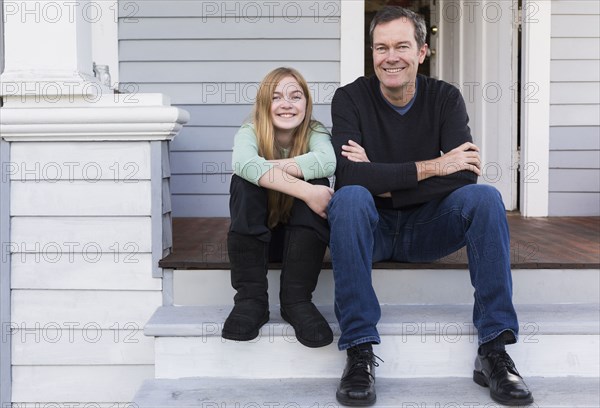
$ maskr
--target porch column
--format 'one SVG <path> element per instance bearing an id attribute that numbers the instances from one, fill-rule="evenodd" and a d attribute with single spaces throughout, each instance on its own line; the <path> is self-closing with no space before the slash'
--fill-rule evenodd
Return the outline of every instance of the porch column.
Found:
<path id="1" fill-rule="evenodd" d="M 9 338 L 1 344 L 1 406 L 13 403 L 104 403 L 111 405 L 129 401 L 143 380 L 154 376 L 153 342 L 143 335 L 143 327 L 151 315 L 163 302 L 161 272 L 157 263 L 171 247 L 168 144 L 188 120 L 188 113 L 171 105 L 163 94 L 116 94 L 93 75 L 91 26 L 95 18 L 93 1 L 4 1 L 5 25 L 5 70 L 0 77 L 3 106 L 0 110 L 2 193 L 0 211 L 2 247 L 0 253 L 7 262 L 1 264 L 2 302 L 10 296 L 10 317 L 1 333 Z M 46 338 L 51 328 L 54 338 Z"/>

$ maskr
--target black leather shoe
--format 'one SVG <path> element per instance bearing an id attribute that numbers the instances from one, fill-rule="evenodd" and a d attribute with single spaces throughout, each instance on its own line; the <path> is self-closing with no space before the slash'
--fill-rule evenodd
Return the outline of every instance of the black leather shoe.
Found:
<path id="1" fill-rule="evenodd" d="M 269 313 L 268 306 L 256 301 L 250 300 L 237 302 L 224 323 L 222 331 L 222 337 L 226 339 L 238 341 L 249 341 L 254 339 L 258 336 L 260 328 L 269 321 Z"/>
<path id="2" fill-rule="evenodd" d="M 506 405 L 527 405 L 533 403 L 533 396 L 522 378 L 515 367 L 514 362 L 505 351 L 492 351 L 485 356 L 477 355 L 473 377 L 473 381 L 481 386 L 490 388 L 490 395 L 492 399 L 501 404 Z"/>
<path id="3" fill-rule="evenodd" d="M 348 350 L 347 362 L 340 382 L 336 394 L 336 399 L 340 404 L 348 406 L 370 406 L 376 403 L 375 378 L 375 367 L 380 365 L 374 360 L 378 357 L 369 349 L 362 349 L 358 347 L 354 347 Z"/>
<path id="4" fill-rule="evenodd" d="M 333 333 L 328 323 L 318 310 L 314 304 L 310 302 L 304 302 L 296 305 L 286 306 L 282 306 L 280 310 L 282 318 L 287 322 L 291 324 L 295 331 L 296 337 L 301 344 L 308 347 L 314 348 L 326 346 L 333 342 Z"/>

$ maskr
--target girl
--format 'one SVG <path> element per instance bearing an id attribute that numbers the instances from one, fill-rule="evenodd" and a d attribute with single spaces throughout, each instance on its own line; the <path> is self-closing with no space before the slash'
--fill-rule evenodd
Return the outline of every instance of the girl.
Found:
<path id="1" fill-rule="evenodd" d="M 333 334 L 327 322 L 311 301 L 329 238 L 326 209 L 333 194 L 327 178 L 333 175 L 335 170 L 335 156 L 328 132 L 320 123 L 312 119 L 312 100 L 307 84 L 299 72 L 290 68 L 277 68 L 268 74 L 260 84 L 255 104 L 252 122 L 241 127 L 235 136 L 232 159 L 234 172 L 230 188 L 230 206 L 231 224 L 228 236 L 228 251 L 231 267 L 231 283 L 237 292 L 234 298 L 234 307 L 223 325 L 222 338 L 245 341 L 257 338 L 260 329 L 269 319 L 269 308 L 267 291 L 267 266 L 269 261 L 282 262 L 280 293 L 280 310 L 282 318 L 292 325 L 299 343 L 309 347 L 321 347 L 333 342 Z"/>

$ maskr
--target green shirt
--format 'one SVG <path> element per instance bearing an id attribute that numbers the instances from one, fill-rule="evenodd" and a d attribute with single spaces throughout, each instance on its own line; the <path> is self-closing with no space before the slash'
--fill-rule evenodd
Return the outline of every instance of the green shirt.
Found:
<path id="1" fill-rule="evenodd" d="M 258 154 L 258 147 L 256 135 L 253 124 L 245 124 L 238 131 L 234 139 L 232 162 L 233 170 L 235 174 L 252 183 L 257 185 L 260 178 L 274 166 Z M 305 180 L 330 177 L 335 173 L 336 159 L 329 133 L 321 124 L 317 124 L 316 129 L 309 135 L 309 152 L 293 158 L 301 170 Z M 283 150 L 283 157 L 287 159 L 288 151 Z"/>

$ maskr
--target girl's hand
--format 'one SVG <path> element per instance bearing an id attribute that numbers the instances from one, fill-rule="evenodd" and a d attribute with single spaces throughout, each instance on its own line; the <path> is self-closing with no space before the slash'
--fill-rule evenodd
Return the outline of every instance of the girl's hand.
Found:
<path id="1" fill-rule="evenodd" d="M 327 218 L 327 212 L 326 214 L 327 207 L 334 193 L 333 189 L 329 187 L 321 185 L 310 185 L 309 191 L 306 200 L 304 200 L 311 210 L 323 218 Z"/>

